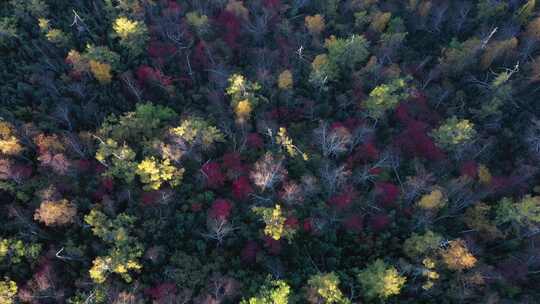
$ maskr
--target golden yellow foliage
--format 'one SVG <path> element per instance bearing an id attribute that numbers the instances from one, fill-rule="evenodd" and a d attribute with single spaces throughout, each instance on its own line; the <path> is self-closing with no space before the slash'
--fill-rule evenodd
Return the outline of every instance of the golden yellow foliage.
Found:
<path id="1" fill-rule="evenodd" d="M 65 199 L 57 201 L 43 201 L 38 209 L 37 208 L 34 214 L 34 219 L 38 221 L 43 222 L 47 226 L 60 226 L 72 223 L 74 222 L 77 211 L 76 206 Z"/>
<path id="2" fill-rule="evenodd" d="M 462 239 L 458 239 L 449 242 L 448 248 L 442 251 L 441 255 L 444 262 L 450 270 L 457 270 L 459 271 L 471 268 L 476 264 L 477 260 L 470 252 L 467 247 L 465 243 Z"/>
<path id="3" fill-rule="evenodd" d="M 163 182 L 168 182 L 172 188 L 179 185 L 183 177 L 184 169 L 182 168 L 179 169 L 171 164 L 169 159 L 165 159 L 160 162 L 153 157 L 148 157 L 138 164 L 136 172 L 140 177 L 143 184 L 145 184 L 144 189 L 147 190 L 158 190 L 161 186 Z"/>
<path id="4" fill-rule="evenodd" d="M 249 118 L 250 115 L 252 111 L 252 108 L 250 103 L 248 99 L 243 100 L 239 101 L 235 108 L 235 113 L 237 117 L 240 121 L 244 121 Z"/>
<path id="5" fill-rule="evenodd" d="M 324 17 L 319 14 L 315 14 L 317 15 L 310 16 L 306 16 L 305 19 L 305 25 L 308 29 L 311 34 L 318 35 L 325 29 L 325 22 Z"/>
<path id="6" fill-rule="evenodd" d="M 116 33 L 120 38 L 125 39 L 127 38 L 138 31 L 139 23 L 138 21 L 132 21 L 125 17 L 120 17 L 115 20 L 115 21 L 113 25 L 113 28 Z"/>
<path id="7" fill-rule="evenodd" d="M 293 78 L 292 74 L 290 70 L 285 70 L 279 74 L 278 81 L 278 87 L 283 90 L 288 90 L 292 88 L 293 86 Z"/>
<path id="8" fill-rule="evenodd" d="M 93 60 L 91 60 L 89 64 L 90 64 L 90 69 L 95 78 L 102 84 L 106 84 L 110 82 L 112 78 L 111 71 L 111 67 L 109 64 L 103 63 Z"/>
<path id="9" fill-rule="evenodd" d="M 9 122 L 0 121 L 0 153 L 7 155 L 15 155 L 19 153 L 22 149 L 22 147 L 19 142 L 17 138 L 14 134 L 13 126 Z"/>
<path id="10" fill-rule="evenodd" d="M 435 190 L 434 190 L 430 193 L 423 196 L 420 200 L 417 205 L 422 209 L 429 210 L 437 210 L 445 206 L 446 200 L 445 202 L 444 196 L 441 190 L 437 189 Z"/>

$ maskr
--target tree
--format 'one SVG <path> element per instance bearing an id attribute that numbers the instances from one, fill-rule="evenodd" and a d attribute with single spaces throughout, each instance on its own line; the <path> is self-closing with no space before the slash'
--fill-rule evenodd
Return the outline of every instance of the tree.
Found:
<path id="1" fill-rule="evenodd" d="M 448 119 L 438 128 L 431 133 L 431 135 L 435 140 L 438 146 L 448 150 L 454 150 L 466 144 L 471 142 L 474 138 L 476 134 L 473 123 L 468 120 L 464 119 L 460 120 L 455 116 Z"/>
<path id="2" fill-rule="evenodd" d="M 229 85 L 226 90 L 226 92 L 231 98 L 231 104 L 236 114 L 237 118 L 240 123 L 244 122 L 248 119 L 250 115 L 252 110 L 258 105 L 260 101 L 260 97 L 256 94 L 258 90 L 262 87 L 257 83 L 252 82 L 246 79 L 243 75 L 237 74 L 233 74 L 229 79 Z"/>
<path id="3" fill-rule="evenodd" d="M 15 300 L 17 293 L 18 289 L 17 284 L 13 281 L 6 277 L 4 277 L 4 278 L 0 283 L 0 304 L 9 304 L 16 303 Z"/>
<path id="4" fill-rule="evenodd" d="M 289 90 L 293 88 L 293 76 L 290 70 L 285 70 L 281 72 L 278 77 L 278 88 L 280 88 L 282 90 Z"/>
<path id="5" fill-rule="evenodd" d="M 308 283 L 308 293 L 307 298 L 310 303 L 343 304 L 351 303 L 343 294 L 339 288 L 340 281 L 338 276 L 332 272 L 331 273 L 321 274 L 314 275 L 309 278 Z"/>
<path id="6" fill-rule="evenodd" d="M 245 299 L 240 302 L 240 304 L 289 304 L 289 296 L 291 292 L 291 288 L 285 281 L 281 280 L 272 280 L 269 276 L 261 287 L 259 291 L 257 296 L 249 298 L 248 300 Z"/>
<path id="7" fill-rule="evenodd" d="M 179 126 L 174 128 L 170 128 L 169 132 L 173 138 L 173 141 L 180 141 L 188 146 L 186 148 L 188 151 L 199 146 L 204 151 L 208 150 L 215 144 L 219 142 L 224 142 L 225 138 L 222 132 L 210 123 L 198 117 L 191 116 L 182 120 Z"/>
<path id="8" fill-rule="evenodd" d="M 15 135 L 15 131 L 13 126 L 9 123 L 4 121 L 0 121 L 0 153 L 7 155 L 16 155 L 22 151 L 22 147 L 19 141 Z"/>
<path id="9" fill-rule="evenodd" d="M 283 165 L 283 157 L 276 157 L 268 151 L 264 156 L 263 156 L 255 163 L 254 168 L 250 173 L 250 177 L 254 184 L 263 192 L 267 190 L 272 188 L 275 184 L 279 183 L 286 175 L 286 171 Z"/>
<path id="10" fill-rule="evenodd" d="M 77 209 L 75 205 L 71 203 L 66 199 L 62 199 L 58 201 L 43 201 L 38 209 L 37 208 L 34 214 L 34 219 L 44 223 L 47 226 L 64 226 L 70 224 L 74 222 L 77 213 Z"/>
<path id="11" fill-rule="evenodd" d="M 253 207 L 252 209 L 254 213 L 260 216 L 265 224 L 264 233 L 266 236 L 270 237 L 275 240 L 280 240 L 281 238 L 285 238 L 291 240 L 294 235 L 296 231 L 293 227 L 285 225 L 287 218 L 283 214 L 280 204 L 276 204 L 274 208 L 262 207 Z"/>
<path id="12" fill-rule="evenodd" d="M 319 14 L 315 14 L 317 15 L 307 16 L 305 18 L 305 25 L 308 30 L 312 35 L 316 36 L 320 35 L 325 28 L 325 22 L 324 17 Z"/>
<path id="13" fill-rule="evenodd" d="M 377 259 L 377 260 L 369 264 L 366 268 L 359 272 L 357 278 L 362 287 L 366 299 L 371 300 L 378 298 L 384 300 L 394 295 L 398 295 L 405 284 L 406 280 L 406 277 L 399 275 L 398 271 L 394 267 L 387 264 L 382 259 Z"/>
<path id="14" fill-rule="evenodd" d="M 447 247 L 441 251 L 441 254 L 443 261 L 450 270 L 460 271 L 472 268 L 476 264 L 477 260 L 469 251 L 467 247 L 465 242 L 461 239 L 457 239 L 449 242 Z"/>
<path id="15" fill-rule="evenodd" d="M 371 91 L 368 98 L 362 102 L 362 107 L 367 111 L 367 115 L 375 119 L 379 119 L 382 118 L 386 111 L 394 109 L 403 100 L 407 99 L 409 95 L 406 89 L 406 80 L 402 78 L 397 78 L 386 84 L 383 84 L 376 87 Z"/>
<path id="16" fill-rule="evenodd" d="M 91 226 L 93 234 L 97 236 L 107 244 L 110 248 L 107 255 L 95 258 L 92 263 L 93 264 L 89 271 L 90 276 L 95 283 L 102 284 L 107 280 L 109 273 L 115 273 L 119 275 L 128 283 L 132 281 L 132 277 L 129 271 L 139 271 L 143 268 L 138 259 L 143 255 L 143 247 L 136 237 L 129 234 L 132 229 L 136 219 L 124 213 L 118 215 L 115 219 L 111 220 L 103 213 L 97 209 L 93 209 L 84 217 L 84 221 Z"/>
<path id="17" fill-rule="evenodd" d="M 348 129 L 343 126 L 331 127 L 325 122 L 321 122 L 318 128 L 314 132 L 314 140 L 319 144 L 322 151 L 324 157 L 336 157 L 349 150 L 350 147 L 353 141 L 352 136 Z"/>
<path id="18" fill-rule="evenodd" d="M 414 259 L 418 259 L 424 256 L 426 256 L 435 251 L 440 245 L 443 239 L 442 236 L 429 230 L 422 234 L 413 233 L 410 237 L 406 239 L 403 245 L 403 251 L 409 258 Z"/>
<path id="19" fill-rule="evenodd" d="M 532 228 L 540 224 L 540 196 L 535 196 L 527 195 L 515 203 L 511 198 L 504 198 L 500 200 L 496 206 L 496 215 L 495 222 L 500 225 L 509 223 Z"/>
<path id="20" fill-rule="evenodd" d="M 145 49 L 145 45 L 149 39 L 148 35 L 148 31 L 145 24 L 141 22 L 135 20 L 131 20 L 125 17 L 118 17 L 114 22 L 113 27 L 114 31 L 114 35 L 120 38 L 120 45 L 126 47 L 133 56 L 137 56 L 141 54 Z"/>
<path id="21" fill-rule="evenodd" d="M 166 158 L 159 161 L 154 157 L 147 157 L 142 162 L 137 165 L 136 173 L 140 178 L 142 183 L 144 184 L 143 189 L 148 190 L 157 190 L 166 182 L 172 187 L 178 186 L 181 182 L 185 170 L 182 168 L 178 168 L 171 164 L 170 160 Z"/>

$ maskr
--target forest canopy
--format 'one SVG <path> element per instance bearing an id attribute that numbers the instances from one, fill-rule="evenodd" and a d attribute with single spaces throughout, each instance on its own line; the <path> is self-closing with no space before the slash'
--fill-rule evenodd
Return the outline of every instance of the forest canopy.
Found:
<path id="1" fill-rule="evenodd" d="M 0 256 L 0 304 L 95 303 L 291 304 L 422 303 L 538 303 L 540 292 L 540 172 L 540 4 L 533 0 L 5 0 L 0 1 Z"/>

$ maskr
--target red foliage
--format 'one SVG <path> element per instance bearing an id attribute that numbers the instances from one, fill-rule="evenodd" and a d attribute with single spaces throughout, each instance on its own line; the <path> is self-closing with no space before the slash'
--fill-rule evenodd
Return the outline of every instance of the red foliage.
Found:
<path id="1" fill-rule="evenodd" d="M 278 255 L 281 251 L 282 249 L 282 245 L 280 241 L 281 240 L 276 240 L 270 237 L 266 236 L 265 236 L 264 240 L 265 244 L 265 246 L 270 254 L 274 255 Z"/>
<path id="2" fill-rule="evenodd" d="M 209 162 L 204 165 L 203 165 L 201 170 L 206 178 L 207 187 L 215 189 L 219 188 L 223 186 L 225 181 L 225 177 L 222 172 L 221 169 L 220 165 L 216 162 Z"/>
<path id="3" fill-rule="evenodd" d="M 379 158 L 380 152 L 372 141 L 369 141 L 356 148 L 352 155 L 347 159 L 348 168 L 352 168 L 355 164 L 360 163 L 365 163 L 369 162 L 374 161 Z"/>
<path id="4" fill-rule="evenodd" d="M 174 283 L 162 283 L 152 288 L 148 288 L 143 292 L 148 296 L 149 296 L 154 300 L 159 302 L 160 300 L 165 298 L 171 295 L 172 294 L 176 294 L 177 291 L 176 286 Z"/>
<path id="5" fill-rule="evenodd" d="M 247 241 L 246 245 L 244 247 L 241 252 L 241 260 L 247 263 L 253 263 L 256 261 L 256 257 L 259 251 L 260 251 L 260 247 L 256 242 L 251 240 L 252 241 Z"/>
<path id="6" fill-rule="evenodd" d="M 199 41 L 196 45 L 193 53 L 191 65 L 195 68 L 203 69 L 209 66 L 209 60 L 206 51 L 206 45 L 203 41 Z"/>
<path id="7" fill-rule="evenodd" d="M 77 160 L 76 163 L 78 170 L 82 171 L 83 172 L 89 171 L 91 169 L 92 163 L 90 160 L 86 159 L 80 159 L 82 160 Z"/>
<path id="8" fill-rule="evenodd" d="M 312 218 L 306 218 L 305 220 L 304 218 L 303 225 L 302 224 L 304 231 L 308 232 L 312 232 L 313 230 L 313 223 Z"/>
<path id="9" fill-rule="evenodd" d="M 225 199 L 216 199 L 213 203 L 209 212 L 210 217 L 217 219 L 226 220 L 230 215 L 232 208 L 232 203 Z"/>
<path id="10" fill-rule="evenodd" d="M 234 198 L 241 201 L 246 200 L 253 191 L 253 189 L 250 183 L 248 178 L 244 176 L 241 176 L 234 181 L 233 180 L 232 187 L 232 193 Z"/>
<path id="11" fill-rule="evenodd" d="M 298 218 L 294 217 L 295 216 L 291 216 L 286 219 L 284 224 L 286 228 L 290 229 L 295 230 L 299 227 L 299 222 Z"/>
<path id="12" fill-rule="evenodd" d="M 114 183 L 112 178 L 104 178 L 101 183 L 102 188 L 106 190 L 108 192 L 112 192 L 114 187 Z"/>
<path id="13" fill-rule="evenodd" d="M 462 176 L 467 176 L 473 179 L 474 179 L 477 177 L 478 173 L 478 164 L 474 161 L 466 161 L 461 165 L 460 172 Z"/>
<path id="14" fill-rule="evenodd" d="M 223 33 L 221 36 L 227 45 L 232 49 L 237 49 L 239 45 L 237 41 L 240 35 L 240 20 L 233 13 L 223 10 L 219 15 L 215 21 L 218 23 L 217 28 L 223 29 Z"/>
<path id="15" fill-rule="evenodd" d="M 363 230 L 364 219 L 362 215 L 358 214 L 353 214 L 345 218 L 345 219 L 343 223 L 345 229 L 349 231 L 357 233 Z"/>
<path id="16" fill-rule="evenodd" d="M 159 191 L 150 191 L 148 192 L 144 192 L 142 195 L 142 204 L 148 206 L 153 205 L 158 201 L 159 197 Z"/>
<path id="17" fill-rule="evenodd" d="M 347 189 L 341 194 L 335 195 L 329 199 L 329 205 L 339 210 L 341 210 L 345 209 L 350 206 L 353 201 L 356 197 L 356 192 L 352 189 Z"/>
<path id="18" fill-rule="evenodd" d="M 223 167 L 226 169 L 229 176 L 236 177 L 240 175 L 246 174 L 247 170 L 247 169 L 242 163 L 240 154 L 237 152 L 230 152 L 232 153 L 227 153 L 223 155 L 222 162 Z"/>
<path id="19" fill-rule="evenodd" d="M 379 214 L 372 216 L 370 219 L 370 226 L 373 230 L 377 232 L 382 230 L 386 228 L 390 223 L 390 219 L 388 215 L 384 214 Z"/>
<path id="20" fill-rule="evenodd" d="M 395 185 L 391 183 L 385 182 L 379 182 L 375 184 L 375 194 L 377 198 L 379 203 L 384 207 L 389 207 L 393 206 L 395 201 L 396 201 L 400 194 L 400 188 Z"/>
<path id="21" fill-rule="evenodd" d="M 251 148 L 258 149 L 263 147 L 264 143 L 263 144 L 263 140 L 261 137 L 258 133 L 249 133 L 247 136 L 247 145 Z"/>
<path id="22" fill-rule="evenodd" d="M 171 44 L 165 43 L 158 41 L 151 41 L 147 49 L 149 56 L 154 58 L 161 59 L 173 55 L 177 50 L 175 46 Z"/>
<path id="23" fill-rule="evenodd" d="M 158 83 L 164 86 L 172 85 L 172 78 L 164 75 L 161 71 L 145 65 L 141 65 L 137 70 L 136 74 L 138 79 L 141 84 L 152 83 Z"/>
<path id="24" fill-rule="evenodd" d="M 428 125 L 422 122 L 416 121 L 412 121 L 407 125 L 406 129 L 399 134 L 394 142 L 396 146 L 406 153 L 414 157 L 415 156 L 422 157 L 429 160 L 442 160 L 445 156 L 442 150 L 436 146 L 432 139 L 428 134 Z"/>

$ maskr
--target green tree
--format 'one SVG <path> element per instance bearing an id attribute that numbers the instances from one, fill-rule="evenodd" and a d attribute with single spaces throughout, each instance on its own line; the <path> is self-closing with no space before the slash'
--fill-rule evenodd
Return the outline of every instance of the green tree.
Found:
<path id="1" fill-rule="evenodd" d="M 339 288 L 339 284 L 340 282 L 339 278 L 335 273 L 331 272 L 331 273 L 312 275 L 308 281 L 308 301 L 315 303 L 323 303 L 330 304 L 334 303 L 341 304 L 346 304 L 350 302 L 343 294 Z"/>
<path id="2" fill-rule="evenodd" d="M 412 259 L 418 259 L 432 251 L 438 248 L 440 244 L 443 239 L 440 235 L 428 230 L 424 234 L 420 234 L 414 233 L 407 239 L 405 241 L 403 245 L 403 250 L 406 255 Z"/>
<path id="3" fill-rule="evenodd" d="M 381 259 L 376 260 L 358 274 L 357 278 L 364 292 L 365 299 L 372 300 L 378 298 L 383 300 L 394 295 L 398 295 L 405 284 L 406 280 L 406 277 L 400 275 L 394 267 L 387 264 Z"/>
<path id="4" fill-rule="evenodd" d="M 243 300 L 239 303 L 244 304 L 285 304 L 289 303 L 289 296 L 291 292 L 291 288 L 285 281 L 281 280 L 273 280 L 269 277 L 260 289 L 257 296 L 249 298 L 248 300 Z"/>
<path id="5" fill-rule="evenodd" d="M 149 38 L 148 31 L 146 25 L 142 22 L 136 20 L 132 20 L 126 17 L 119 17 L 114 21 L 113 28 L 114 32 L 113 36 L 120 38 L 120 45 L 128 49 L 129 53 L 134 56 L 138 56 L 145 50 L 145 46 Z"/>
<path id="6" fill-rule="evenodd" d="M 473 123 L 466 119 L 459 119 L 454 116 L 448 119 L 438 128 L 431 132 L 431 136 L 434 138 L 437 145 L 447 150 L 454 150 L 470 142 L 475 138 L 476 134 Z"/>
<path id="7" fill-rule="evenodd" d="M 408 98 L 409 94 L 406 89 L 406 80 L 402 78 L 397 78 L 386 84 L 383 84 L 376 87 L 371 91 L 368 98 L 362 104 L 363 108 L 367 111 L 367 115 L 375 119 L 382 118 L 386 111 L 396 108 L 399 103 L 400 102 Z"/>
<path id="8" fill-rule="evenodd" d="M 496 207 L 496 216 L 495 220 L 497 224 L 515 224 L 522 226 L 534 227 L 536 225 L 540 224 L 540 196 L 535 196 L 527 195 L 519 201 L 515 202 L 510 198 L 504 198 L 500 200 Z"/>
<path id="9" fill-rule="evenodd" d="M 129 234 L 137 218 L 124 213 L 120 214 L 113 220 L 109 219 L 105 214 L 98 210 L 93 209 L 84 218 L 85 222 L 91 226 L 93 234 L 105 242 L 110 248 L 107 255 L 98 257 L 93 260 L 93 264 L 89 272 L 90 276 L 94 282 L 101 284 L 105 282 L 110 273 L 115 273 L 121 276 L 128 283 L 132 281 L 132 277 L 129 271 L 140 271 L 142 267 L 139 260 L 143 253 L 143 247 L 137 238 Z"/>

